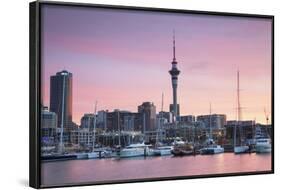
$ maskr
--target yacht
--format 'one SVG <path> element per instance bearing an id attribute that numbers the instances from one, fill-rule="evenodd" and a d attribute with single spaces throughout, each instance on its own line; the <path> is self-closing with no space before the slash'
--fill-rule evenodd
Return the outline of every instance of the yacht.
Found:
<path id="1" fill-rule="evenodd" d="M 177 136 L 172 144 L 174 146 L 179 145 L 183 145 L 187 143 L 180 138 L 178 137 Z"/>
<path id="2" fill-rule="evenodd" d="M 75 154 L 77 158 L 78 159 L 87 159 L 88 157 L 88 153 L 77 153 Z"/>
<path id="3" fill-rule="evenodd" d="M 243 146 L 235 146 L 234 148 L 234 152 L 235 154 L 248 153 L 249 151 L 249 146 L 245 145 Z"/>
<path id="4" fill-rule="evenodd" d="M 270 153 L 271 151 L 271 139 L 269 138 L 259 138 L 257 139 L 256 140 L 256 153 Z"/>
<path id="5" fill-rule="evenodd" d="M 195 151 L 194 153 L 194 149 L 193 145 L 189 144 L 186 143 L 186 144 L 177 145 L 173 147 L 173 150 L 172 148 L 171 153 L 175 156 L 181 156 L 194 155 Z"/>
<path id="6" fill-rule="evenodd" d="M 101 158 L 102 157 L 101 152 L 94 151 L 92 152 L 87 153 L 87 158 L 90 159 Z"/>
<path id="7" fill-rule="evenodd" d="M 145 145 L 144 143 L 139 143 L 135 144 L 131 144 L 122 149 L 120 149 L 118 153 L 117 153 L 120 158 L 132 157 L 145 156 L 150 155 L 150 153 L 152 154 L 149 148 L 149 145 Z"/>
<path id="8" fill-rule="evenodd" d="M 210 145 L 209 145 L 201 149 L 200 150 L 200 154 L 213 154 L 224 153 L 224 148 L 222 147 L 220 146 L 222 145 L 212 144 Z"/>
<path id="9" fill-rule="evenodd" d="M 173 150 L 173 146 L 158 146 L 160 147 L 155 147 L 157 148 L 153 149 L 153 154 L 156 156 L 160 156 L 171 155 L 172 153 L 171 151 Z"/>

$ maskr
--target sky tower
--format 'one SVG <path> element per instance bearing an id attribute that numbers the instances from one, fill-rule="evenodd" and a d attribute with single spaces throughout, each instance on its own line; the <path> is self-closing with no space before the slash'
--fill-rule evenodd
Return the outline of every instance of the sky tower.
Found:
<path id="1" fill-rule="evenodd" d="M 177 95 L 178 77 L 179 73 L 180 75 L 180 70 L 178 70 L 177 66 L 177 62 L 175 56 L 175 34 L 173 31 L 173 61 L 171 62 L 172 64 L 172 68 L 169 72 L 171 76 L 172 85 L 173 91 L 173 103 L 171 107 L 172 107 L 173 121 L 174 123 L 179 113 L 178 107 L 179 109 L 179 107 L 177 103 Z"/>

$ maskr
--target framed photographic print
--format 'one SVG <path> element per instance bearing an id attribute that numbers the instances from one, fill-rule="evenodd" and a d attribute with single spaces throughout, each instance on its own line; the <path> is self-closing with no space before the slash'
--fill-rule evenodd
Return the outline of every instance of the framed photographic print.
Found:
<path id="1" fill-rule="evenodd" d="M 270 15 L 261 15 L 134 7 L 57 2 L 38 1 L 30 3 L 30 186 L 36 188 L 151 181 L 258 174 L 274 173 L 274 17 Z"/>

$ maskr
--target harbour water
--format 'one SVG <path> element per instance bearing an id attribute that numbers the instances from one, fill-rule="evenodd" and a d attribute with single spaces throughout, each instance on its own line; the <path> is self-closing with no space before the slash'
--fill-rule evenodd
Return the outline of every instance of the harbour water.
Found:
<path id="1" fill-rule="evenodd" d="M 73 160 L 53 162 L 43 162 L 41 167 L 42 177 L 41 181 L 43 185 L 58 185 L 78 183 L 86 183 L 102 181 L 119 180 L 134 179 L 153 178 L 177 176 L 186 176 L 212 174 L 217 174 L 243 172 L 267 171 L 271 171 L 271 154 L 246 154 L 236 155 L 232 153 L 222 153 L 224 154 L 210 155 L 202 155 L 179 157 L 168 156 L 156 157 L 149 157 L 145 158 L 141 157 L 125 159 L 119 159 L 114 158 L 106 159 L 78 160 Z"/>

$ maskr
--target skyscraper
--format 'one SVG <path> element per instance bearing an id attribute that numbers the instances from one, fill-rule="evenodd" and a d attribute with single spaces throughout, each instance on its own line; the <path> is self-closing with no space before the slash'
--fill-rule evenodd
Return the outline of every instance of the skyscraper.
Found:
<path id="1" fill-rule="evenodd" d="M 81 123 L 80 127 L 84 129 L 86 129 L 93 130 L 94 126 L 95 114 L 87 113 L 89 114 L 83 114 L 85 115 L 81 118 L 80 123 Z"/>
<path id="2" fill-rule="evenodd" d="M 175 120 L 178 116 L 179 114 L 179 110 L 177 108 L 179 107 L 177 103 L 177 92 L 178 80 L 178 76 L 180 73 L 180 72 L 177 68 L 177 62 L 175 56 L 175 33 L 173 36 L 173 55 L 172 68 L 169 72 L 171 76 L 172 85 L 173 91 L 173 122 L 175 122 Z"/>
<path id="3" fill-rule="evenodd" d="M 153 103 L 149 102 L 143 102 L 143 104 L 139 106 L 138 107 L 138 113 L 140 113 L 140 117 L 142 118 L 142 127 L 143 127 L 142 131 L 144 132 L 148 131 L 152 131 L 156 129 L 156 107 Z"/>
<path id="4" fill-rule="evenodd" d="M 50 77 L 50 110 L 51 112 L 55 112 L 57 115 L 57 126 L 60 128 L 63 124 L 64 131 L 70 131 L 73 125 L 72 120 L 72 73 L 69 72 L 65 70 L 58 72 L 54 75 Z"/>

